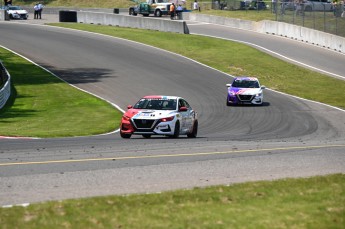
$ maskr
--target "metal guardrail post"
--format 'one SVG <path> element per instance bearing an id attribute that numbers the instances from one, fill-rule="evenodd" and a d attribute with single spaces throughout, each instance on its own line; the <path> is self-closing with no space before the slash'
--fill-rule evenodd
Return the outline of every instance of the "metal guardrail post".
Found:
<path id="1" fill-rule="evenodd" d="M 8 100 L 10 96 L 11 92 L 11 86 L 10 81 L 11 83 L 10 76 L 10 75 L 3 65 L 0 59 L 0 64 L 1 76 L 2 80 L 5 80 L 5 82 L 4 84 L 0 84 L 0 109 L 2 109 Z"/>

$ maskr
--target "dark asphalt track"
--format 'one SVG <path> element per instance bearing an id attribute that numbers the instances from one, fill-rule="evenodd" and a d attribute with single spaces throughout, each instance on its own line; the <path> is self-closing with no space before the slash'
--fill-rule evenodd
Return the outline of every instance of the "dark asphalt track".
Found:
<path id="1" fill-rule="evenodd" d="M 345 115 L 344 111 L 281 94 L 270 90 L 265 91 L 265 104 L 261 107 L 244 106 L 236 107 L 225 107 L 226 83 L 230 82 L 230 76 L 206 67 L 187 59 L 167 52 L 124 40 L 88 33 L 23 23 L 0 22 L 0 44 L 30 59 L 48 69 L 71 84 L 102 97 L 118 105 L 123 109 L 129 104 L 133 104 L 142 96 L 148 94 L 160 94 L 179 95 L 186 98 L 199 113 L 200 123 L 199 137 L 195 139 L 170 139 L 158 137 L 151 139 L 134 138 L 125 140 L 120 138 L 118 133 L 101 136 L 56 139 L 16 140 L 0 139 L 0 205 L 102 195 L 160 191 L 209 185 L 288 177 L 298 177 L 345 172 Z M 189 26 L 192 33 L 204 33 L 238 40 L 255 41 L 261 46 L 310 64 L 322 60 L 318 66 L 339 75 L 344 71 L 343 56 L 327 50 L 280 38 L 221 27 L 200 24 Z M 335 62 L 331 69 L 327 68 L 327 60 Z M 299 57 L 303 53 L 312 53 L 310 57 Z M 314 57 L 320 54 L 323 58 Z M 298 52 L 291 52 L 297 48 Z"/>

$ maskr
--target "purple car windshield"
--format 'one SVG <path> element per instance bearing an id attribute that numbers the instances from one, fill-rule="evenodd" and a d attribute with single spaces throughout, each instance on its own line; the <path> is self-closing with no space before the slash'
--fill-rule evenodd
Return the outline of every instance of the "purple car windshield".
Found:
<path id="1" fill-rule="evenodd" d="M 259 88 L 259 83 L 257 81 L 247 80 L 236 80 L 232 83 L 232 87 L 245 88 Z"/>

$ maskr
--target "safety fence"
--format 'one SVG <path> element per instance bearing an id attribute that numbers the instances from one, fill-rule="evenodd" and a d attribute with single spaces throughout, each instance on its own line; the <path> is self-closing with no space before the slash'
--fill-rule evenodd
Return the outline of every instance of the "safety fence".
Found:
<path id="1" fill-rule="evenodd" d="M 7 101 L 10 96 L 11 92 L 10 77 L 10 75 L 6 69 L 1 61 L 0 62 L 0 109 L 3 108 Z"/>
<path id="2" fill-rule="evenodd" d="M 279 4 L 272 8 L 272 13 L 274 13 L 276 21 L 278 21 L 301 26 L 313 29 L 340 36 L 345 37 L 345 19 L 344 6 L 339 4 L 337 5 L 333 5 L 329 3 L 304 3 L 300 4 L 288 3 Z"/>
<path id="3" fill-rule="evenodd" d="M 295 25 L 313 29 L 340 36 L 345 37 L 345 8 L 344 4 L 332 4 L 326 0 L 314 1 L 300 1 L 303 3 L 299 3 L 295 1 L 287 0 L 271 0 L 267 1 L 257 0 L 247 0 L 243 1 L 237 0 L 213 0 L 209 2 L 200 1 L 199 4 L 201 11 L 210 9 L 217 10 L 242 11 L 246 11 L 246 13 L 263 13 L 268 15 L 268 20 L 272 20 L 269 17 L 276 21 L 283 22 Z"/>

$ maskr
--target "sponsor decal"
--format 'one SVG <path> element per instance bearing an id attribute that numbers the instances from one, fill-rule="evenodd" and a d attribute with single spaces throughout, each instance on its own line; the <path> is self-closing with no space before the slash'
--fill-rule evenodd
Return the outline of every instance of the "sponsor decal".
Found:
<path id="1" fill-rule="evenodd" d="M 141 116 L 145 116 L 143 117 L 150 116 L 151 116 L 151 113 L 142 113 L 138 115 Z"/>
<path id="2" fill-rule="evenodd" d="M 239 92 L 238 90 L 236 94 L 243 94 L 251 90 L 252 89 L 240 89 Z"/>

